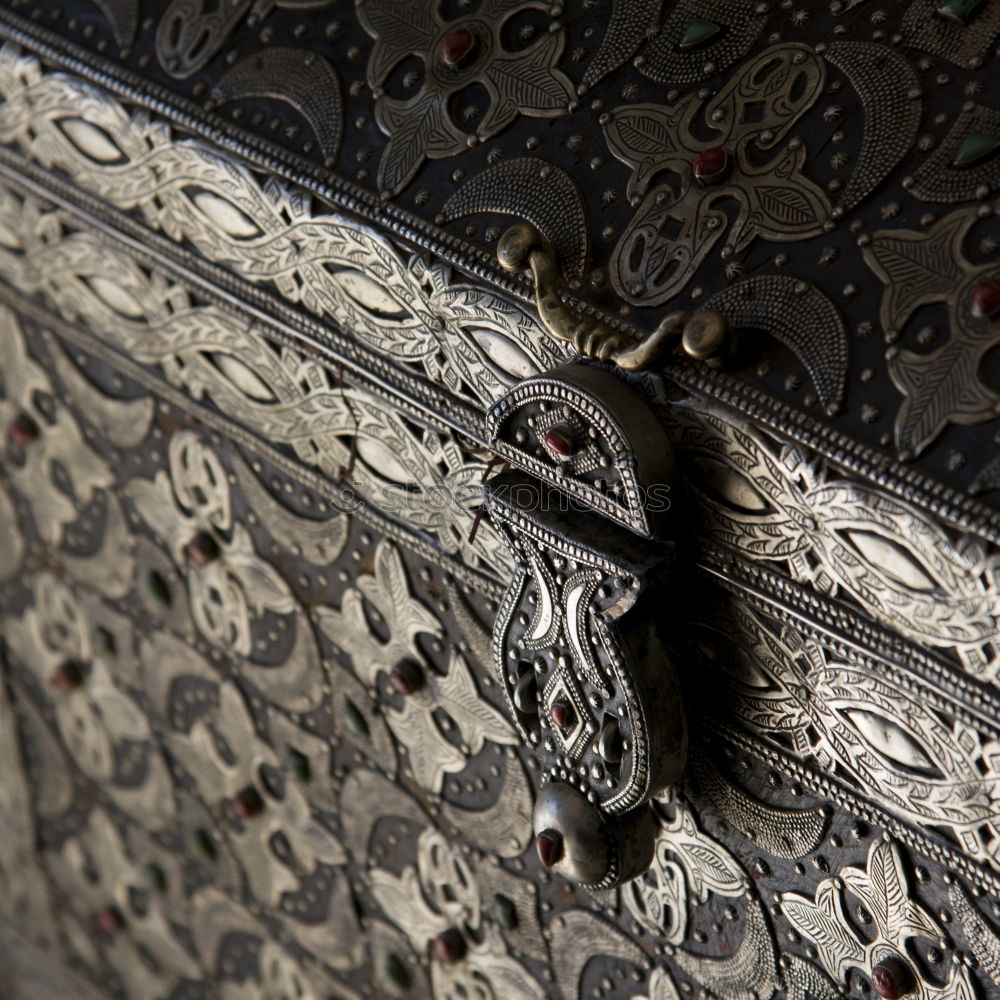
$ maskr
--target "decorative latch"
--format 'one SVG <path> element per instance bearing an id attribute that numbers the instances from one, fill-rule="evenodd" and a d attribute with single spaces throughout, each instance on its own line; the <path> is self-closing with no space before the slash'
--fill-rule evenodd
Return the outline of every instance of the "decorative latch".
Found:
<path id="1" fill-rule="evenodd" d="M 648 401 L 607 367 L 581 360 L 518 384 L 487 412 L 487 427 L 496 451 L 518 470 L 495 477 L 487 484 L 486 511 L 516 557 L 516 572 L 499 610 L 494 637 L 494 659 L 513 720 L 543 768 L 543 787 L 535 807 L 536 846 L 543 863 L 577 883 L 605 889 L 641 874 L 652 861 L 655 827 L 648 800 L 680 777 L 686 758 L 686 730 L 677 678 L 663 639 L 674 560 L 671 448 Z"/>
<path id="2" fill-rule="evenodd" d="M 719 365 L 733 345 L 726 318 L 714 310 L 678 311 L 667 314 L 652 332 L 640 339 L 632 338 L 604 322 L 583 316 L 563 302 L 559 286 L 556 254 L 537 230 L 528 223 L 519 223 L 506 230 L 498 241 L 497 260 L 506 271 L 530 274 L 534 280 L 536 305 L 542 323 L 554 338 L 571 343 L 579 354 L 600 361 L 611 362 L 628 371 L 647 369 L 662 361 L 679 344 L 687 356 L 714 366 Z"/>

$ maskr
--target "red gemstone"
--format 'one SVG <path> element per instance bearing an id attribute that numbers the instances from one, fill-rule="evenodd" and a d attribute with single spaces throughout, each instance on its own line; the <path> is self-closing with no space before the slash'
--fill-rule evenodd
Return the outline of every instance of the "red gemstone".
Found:
<path id="1" fill-rule="evenodd" d="M 464 28 L 457 28 L 446 35 L 440 44 L 440 54 L 443 62 L 449 66 L 454 66 L 461 62 L 471 51 L 475 44 L 475 38 L 469 30 Z"/>
<path id="2" fill-rule="evenodd" d="M 53 674 L 50 681 L 61 693 L 68 693 L 79 687 L 82 682 L 82 675 L 78 666 L 70 661 L 66 661 Z"/>
<path id="3" fill-rule="evenodd" d="M 205 531 L 200 531 L 185 545 L 185 551 L 190 561 L 197 566 L 206 566 L 220 555 L 219 546 L 211 534 Z"/>
<path id="4" fill-rule="evenodd" d="M 239 819 L 246 821 L 259 814 L 264 809 L 264 801 L 257 789 L 252 786 L 247 786 L 233 797 L 233 809 Z"/>
<path id="5" fill-rule="evenodd" d="M 872 971 L 871 979 L 873 987 L 878 995 L 883 1000 L 897 1000 L 898 995 L 896 989 L 896 985 L 890 972 L 882 966 L 876 966 Z"/>
<path id="6" fill-rule="evenodd" d="M 973 316 L 981 318 L 994 316 L 1000 309 L 1000 279 L 981 281 L 973 287 L 970 299 L 970 307 Z"/>
<path id="7" fill-rule="evenodd" d="M 898 958 L 889 956 L 873 967 L 871 974 L 871 982 L 875 991 L 882 1000 L 898 1000 L 911 992 L 915 984 L 913 977 L 908 967 Z"/>
<path id="8" fill-rule="evenodd" d="M 96 920 L 102 931 L 109 935 L 115 935 L 121 932 L 124 928 L 124 923 L 120 912 L 114 907 L 107 907 L 98 912 Z"/>
<path id="9" fill-rule="evenodd" d="M 571 707 L 567 704 L 563 702 L 554 702 L 550 709 L 550 715 L 552 720 L 560 730 L 565 730 L 571 728 L 575 720 L 575 716 Z"/>
<path id="10" fill-rule="evenodd" d="M 456 928 L 449 928 L 435 938 L 433 944 L 433 952 L 437 960 L 447 965 L 454 965 L 463 958 L 467 950 L 465 938 Z"/>
<path id="11" fill-rule="evenodd" d="M 565 434 L 558 430 L 553 429 L 546 432 L 543 439 L 545 446 L 553 452 L 561 456 L 570 456 L 575 450 L 575 445 L 572 439 Z"/>
<path id="12" fill-rule="evenodd" d="M 37 439 L 39 435 L 39 428 L 33 419 L 25 414 L 21 414 L 13 419 L 8 427 L 8 438 L 10 442 L 20 447 L 25 447 Z"/>
<path id="13" fill-rule="evenodd" d="M 719 146 L 702 151 L 696 158 L 694 162 L 694 173 L 697 179 L 710 183 L 722 178 L 726 172 L 729 164 L 729 157 L 725 150 Z"/>
<path id="14" fill-rule="evenodd" d="M 424 681 L 423 671 L 418 665 L 409 661 L 403 661 L 395 666 L 389 673 L 388 678 L 390 685 L 395 692 L 405 697 L 411 696 L 423 687 Z"/>
<path id="15" fill-rule="evenodd" d="M 556 831 L 549 829 L 543 831 L 536 836 L 535 845 L 541 863 L 548 868 L 552 867 L 561 859 L 563 852 L 563 843 L 561 835 Z"/>

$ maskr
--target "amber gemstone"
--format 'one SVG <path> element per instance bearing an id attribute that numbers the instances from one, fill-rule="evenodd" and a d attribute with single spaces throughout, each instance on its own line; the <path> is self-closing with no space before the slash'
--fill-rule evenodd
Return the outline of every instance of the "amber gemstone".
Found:
<path id="1" fill-rule="evenodd" d="M 109 935 L 115 935 L 121 932 L 124 928 L 124 922 L 121 913 L 116 907 L 110 906 L 99 911 L 96 917 L 97 922 L 102 931 Z"/>
<path id="2" fill-rule="evenodd" d="M 694 162 L 694 173 L 697 179 L 706 183 L 713 183 L 724 178 L 729 166 L 729 157 L 725 150 L 720 147 L 703 150 L 696 158 Z"/>
<path id="3" fill-rule="evenodd" d="M 433 944 L 433 951 L 436 959 L 446 965 L 453 965 L 462 959 L 466 953 L 467 947 L 464 936 L 455 928 L 449 928 L 435 938 Z"/>
<path id="4" fill-rule="evenodd" d="M 389 683 L 395 692 L 406 697 L 413 695 L 423 687 L 425 679 L 423 672 L 418 665 L 410 661 L 402 661 L 391 670 L 388 676 Z"/>
<path id="5" fill-rule="evenodd" d="M 558 455 L 563 456 L 570 456 L 575 450 L 575 444 L 571 437 L 559 430 L 553 429 L 545 433 L 543 440 L 547 448 Z"/>
<path id="6" fill-rule="evenodd" d="M 37 439 L 39 435 L 39 428 L 33 419 L 24 413 L 13 419 L 8 427 L 8 438 L 10 442 L 20 447 L 25 447 Z"/>
<path id="7" fill-rule="evenodd" d="M 561 730 L 565 730 L 571 728 L 575 720 L 575 715 L 571 706 L 564 702 L 554 702 L 550 709 L 550 716 L 555 725 Z"/>
<path id="8" fill-rule="evenodd" d="M 81 669 L 77 664 L 71 661 L 65 661 L 51 676 L 51 683 L 62 693 L 68 693 L 76 689 L 82 684 L 83 678 Z"/>
<path id="9" fill-rule="evenodd" d="M 977 283 L 972 289 L 970 307 L 974 317 L 991 317 L 1000 310 L 1000 278 Z"/>
<path id="10" fill-rule="evenodd" d="M 442 60 L 446 65 L 453 66 L 458 64 L 469 55 L 475 45 L 475 38 L 469 30 L 464 28 L 457 28 L 447 34 L 440 44 L 440 53 Z"/>
<path id="11" fill-rule="evenodd" d="M 185 551 L 189 560 L 196 566 L 205 566 L 218 557 L 220 553 L 218 544 L 210 533 L 201 530 L 185 545 Z"/>
<path id="12" fill-rule="evenodd" d="M 235 795 L 233 799 L 233 810 L 241 820 L 248 820 L 259 814 L 264 809 L 264 801 L 257 789 L 252 786 L 247 786 Z"/>

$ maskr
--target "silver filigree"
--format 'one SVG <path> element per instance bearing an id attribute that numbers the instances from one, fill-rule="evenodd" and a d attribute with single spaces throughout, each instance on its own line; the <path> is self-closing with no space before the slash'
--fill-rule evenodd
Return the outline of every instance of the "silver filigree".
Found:
<path id="1" fill-rule="evenodd" d="M 427 686 L 408 695 L 401 709 L 389 708 L 384 715 L 391 730 L 409 752 L 410 765 L 420 785 L 439 792 L 446 774 L 463 770 L 469 757 L 479 752 L 488 740 L 502 744 L 516 744 L 519 738 L 501 713 L 481 698 L 465 658 L 453 648 L 445 675 L 427 669 Z M 322 608 L 315 613 L 322 628 L 350 657 L 355 673 L 370 687 L 381 673 L 388 673 L 404 661 L 424 662 L 417 640 L 418 635 L 442 636 L 442 626 L 436 616 L 411 594 L 407 572 L 398 549 L 389 541 L 382 541 L 375 551 L 374 573 L 359 576 L 356 587 L 345 590 L 340 609 Z M 463 738 L 459 745 L 446 738 L 434 714 L 445 711 Z M 370 627 L 364 601 L 375 607 L 389 633 L 385 641 Z"/>
<path id="2" fill-rule="evenodd" d="M 456 279 L 449 268 L 400 251 L 386 238 L 344 216 L 315 212 L 309 195 L 270 178 L 264 183 L 238 161 L 196 140 L 178 141 L 163 122 L 129 114 L 111 95 L 79 79 L 59 74 L 43 75 L 39 63 L 9 47 L 0 52 L 0 139 L 47 166 L 67 170 L 78 184 L 121 210 L 141 212 L 146 224 L 255 283 L 273 288 L 280 296 L 334 322 L 373 349 L 399 363 L 418 366 L 428 377 L 481 403 L 489 403 L 521 377 L 548 369 L 558 357 L 534 319 L 513 302 L 487 289 Z M 110 261 L 110 245 L 91 234 L 63 248 L 47 246 L 27 222 L 17 223 L 15 211 L 5 208 L 0 217 L 17 234 L 17 247 L 4 247 L 0 265 L 18 287 L 44 289 L 66 311 L 95 321 L 93 292 L 108 293 L 101 304 L 119 333 L 148 352 L 165 353 L 156 343 L 166 337 L 174 354 L 191 341 L 191 323 L 186 334 L 172 314 L 191 306 L 182 293 L 140 275 L 137 268 Z M 226 332 L 229 345 L 214 349 L 239 355 L 229 323 L 204 307 L 197 315 Z M 97 287 L 81 279 L 96 266 Z M 16 261 L 25 253 L 38 267 Z"/>
<path id="3" fill-rule="evenodd" d="M 794 893 L 781 893 L 781 910 L 799 933 L 816 945 L 820 965 L 839 983 L 846 984 L 849 970 L 857 969 L 867 976 L 876 964 L 890 958 L 909 963 L 907 956 L 909 941 L 922 938 L 937 941 L 943 935 L 943 928 L 909 892 L 906 869 L 898 848 L 892 843 L 883 841 L 873 845 L 868 854 L 866 868 L 845 867 L 834 877 L 821 881 L 812 900 Z M 947 983 L 938 987 L 916 974 L 912 996 L 918 1000 L 972 1000 L 974 993 L 967 967 L 957 964 L 952 967 Z M 848 913 L 847 892 L 861 900 L 870 918 L 875 937 L 861 935 Z"/>
<path id="4" fill-rule="evenodd" d="M 747 560 L 785 566 L 792 577 L 832 596 L 849 597 L 867 615 L 877 618 L 914 642 L 955 651 L 966 671 L 985 680 L 994 680 L 1000 667 L 997 645 L 1000 628 L 1000 584 L 998 556 L 972 534 L 954 540 L 932 516 L 877 487 L 849 480 L 797 447 L 770 441 L 759 431 L 707 406 L 694 405 L 674 410 L 675 444 L 683 455 L 707 535 L 730 544 Z"/>
<path id="5" fill-rule="evenodd" d="M 376 98 L 376 120 L 390 138 L 380 161 L 378 183 L 388 196 L 399 193 L 412 178 L 426 158 L 436 159 L 459 155 L 471 144 L 491 138 L 521 115 L 550 118 L 566 114 L 576 97 L 570 80 L 555 67 L 565 43 L 562 30 L 548 32 L 532 44 L 514 51 L 505 47 L 501 30 L 516 11 L 550 9 L 542 0 L 485 0 L 473 14 L 445 23 L 435 7 L 408 11 L 404 18 L 393 0 L 361 0 L 357 7 L 361 24 L 375 40 L 366 76 Z M 469 137 L 454 119 L 448 104 L 453 95 L 472 84 L 486 88 L 490 104 L 476 125 L 476 135 Z M 420 91 L 407 100 L 385 95 L 383 86 L 394 67 L 412 54 L 423 61 L 425 74 Z M 455 45 L 465 50 L 454 60 Z"/>

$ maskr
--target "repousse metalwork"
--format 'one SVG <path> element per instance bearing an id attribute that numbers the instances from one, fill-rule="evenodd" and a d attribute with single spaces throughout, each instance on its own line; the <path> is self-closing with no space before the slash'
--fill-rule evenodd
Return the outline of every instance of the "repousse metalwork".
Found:
<path id="1" fill-rule="evenodd" d="M 620 0 L 569 5 L 493 0 L 406 9 L 384 0 L 343 7 L 328 0 L 86 0 L 62 5 L 0 4 L 0 808 L 0 992 L 14 996 L 171 1000 L 398 997 L 808 1000 L 897 995 L 978 1000 L 1000 995 L 997 513 L 998 117 L 990 88 L 1000 14 L 989 0 L 793 3 Z M 572 513 L 551 519 L 502 497 L 512 475 L 481 485 L 504 461 Z M 503 271 L 504 231 L 526 219 L 538 264 Z M 721 316 L 701 343 L 685 322 Z M 650 491 L 667 484 L 669 509 L 654 509 Z"/>

